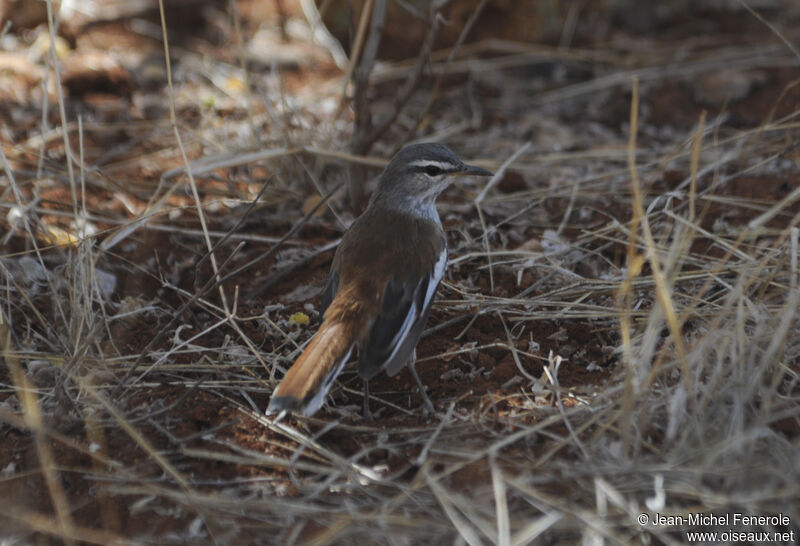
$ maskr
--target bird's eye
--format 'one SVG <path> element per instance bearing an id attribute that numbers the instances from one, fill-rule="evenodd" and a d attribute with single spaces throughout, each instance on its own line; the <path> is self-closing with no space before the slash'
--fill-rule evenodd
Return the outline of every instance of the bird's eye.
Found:
<path id="1" fill-rule="evenodd" d="M 434 165 L 429 165 L 424 168 L 424 172 L 429 176 L 433 177 L 442 174 L 443 170 L 439 167 Z"/>

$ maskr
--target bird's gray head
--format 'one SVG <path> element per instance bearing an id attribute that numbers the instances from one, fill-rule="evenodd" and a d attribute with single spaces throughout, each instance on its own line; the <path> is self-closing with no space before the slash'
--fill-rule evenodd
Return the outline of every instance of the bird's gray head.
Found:
<path id="1" fill-rule="evenodd" d="M 381 176 L 374 199 L 381 201 L 394 208 L 408 209 L 412 212 L 432 208 L 435 214 L 434 202 L 437 196 L 458 176 L 472 175 L 479 176 L 491 176 L 491 172 L 482 168 L 465 164 L 457 155 L 444 145 L 436 143 L 423 143 L 404 146 L 393 158 Z"/>

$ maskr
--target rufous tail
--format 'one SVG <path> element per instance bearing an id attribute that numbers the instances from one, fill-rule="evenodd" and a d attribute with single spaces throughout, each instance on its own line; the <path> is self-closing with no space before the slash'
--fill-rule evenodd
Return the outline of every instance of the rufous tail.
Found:
<path id="1" fill-rule="evenodd" d="M 274 392 L 269 404 L 267 412 L 278 412 L 285 410 L 304 415 L 311 415 L 320 408 L 329 389 L 347 361 L 355 344 L 345 325 L 338 323 L 330 323 L 325 321 L 304 351 L 291 367 Z"/>

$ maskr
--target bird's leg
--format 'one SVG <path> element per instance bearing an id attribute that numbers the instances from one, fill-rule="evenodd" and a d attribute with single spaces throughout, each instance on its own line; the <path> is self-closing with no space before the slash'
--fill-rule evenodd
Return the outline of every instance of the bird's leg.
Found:
<path id="1" fill-rule="evenodd" d="M 415 348 L 408 362 L 408 366 L 412 376 L 417 384 L 420 393 L 423 399 L 423 417 L 425 418 L 435 415 L 435 408 L 431 401 L 427 395 L 425 388 L 420 379 L 415 369 L 416 357 L 416 350 Z"/>
<path id="2" fill-rule="evenodd" d="M 375 420 L 370 410 L 369 403 L 369 381 L 366 379 L 364 379 L 364 384 L 363 407 L 363 417 L 368 420 Z"/>

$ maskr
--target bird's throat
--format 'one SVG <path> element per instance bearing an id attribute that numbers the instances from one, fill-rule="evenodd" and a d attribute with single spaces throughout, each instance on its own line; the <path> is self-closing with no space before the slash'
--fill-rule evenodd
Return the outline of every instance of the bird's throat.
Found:
<path id="1" fill-rule="evenodd" d="M 428 220 L 441 225 L 441 221 L 435 203 L 436 195 L 422 197 L 418 196 L 392 196 L 388 199 L 384 199 L 380 204 L 388 209 L 412 216 L 413 217 Z"/>

